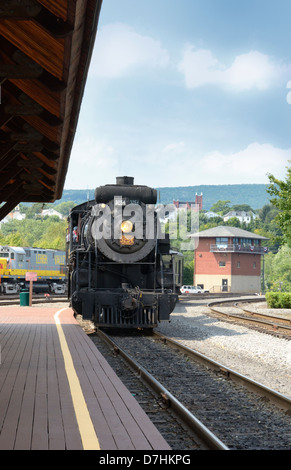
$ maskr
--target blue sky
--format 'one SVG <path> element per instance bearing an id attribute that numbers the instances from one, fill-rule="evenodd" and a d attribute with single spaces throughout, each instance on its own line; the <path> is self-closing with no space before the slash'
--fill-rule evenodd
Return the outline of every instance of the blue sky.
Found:
<path id="1" fill-rule="evenodd" d="M 98 30 L 65 185 L 65 189 L 84 189 L 115 182 L 115 177 L 123 175 L 134 176 L 135 183 L 157 187 L 174 186 L 192 186 L 204 184 L 268 183 L 268 172 L 285 179 L 287 162 L 291 159 L 291 60 L 290 32 L 291 4 L 289 0 L 103 0 Z"/>

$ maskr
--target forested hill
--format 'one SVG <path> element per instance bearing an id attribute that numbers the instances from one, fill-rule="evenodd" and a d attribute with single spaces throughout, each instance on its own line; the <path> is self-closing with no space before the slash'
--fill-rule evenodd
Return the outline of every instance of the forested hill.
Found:
<path id="1" fill-rule="evenodd" d="M 260 184 L 237 184 L 235 185 L 204 185 L 187 187 L 163 188 L 158 188 L 161 203 L 166 204 L 171 203 L 175 200 L 184 201 L 195 201 L 195 194 L 203 194 L 203 209 L 208 210 L 219 200 L 230 200 L 230 206 L 241 204 L 247 204 L 255 210 L 260 208 L 269 203 L 269 195 L 266 190 L 268 185 Z"/>
<path id="2" fill-rule="evenodd" d="M 234 185 L 205 185 L 182 187 L 167 187 L 157 188 L 158 192 L 158 202 L 165 204 L 172 204 L 173 200 L 186 201 L 190 202 L 195 201 L 195 193 L 199 194 L 203 193 L 203 209 L 208 210 L 219 200 L 230 200 L 230 206 L 238 204 L 247 204 L 255 210 L 260 208 L 269 203 L 269 195 L 266 190 L 268 185 L 260 184 L 238 184 Z M 59 202 L 70 201 L 74 201 L 77 205 L 89 199 L 94 199 L 94 189 L 88 190 L 64 190 L 62 198 Z"/>

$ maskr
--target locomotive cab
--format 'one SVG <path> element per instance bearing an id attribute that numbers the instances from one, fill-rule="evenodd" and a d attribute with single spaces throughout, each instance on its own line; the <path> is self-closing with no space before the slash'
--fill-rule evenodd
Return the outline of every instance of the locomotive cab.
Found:
<path id="1" fill-rule="evenodd" d="M 170 315 L 174 308 L 177 298 L 173 288 L 173 276 L 164 276 L 165 267 L 163 255 L 171 256 L 169 238 L 159 240 L 159 224 L 155 208 L 157 195 L 155 190 L 146 186 L 134 185 L 131 177 L 117 178 L 116 185 L 108 185 L 97 188 L 95 192 L 95 200 L 80 205 L 72 209 L 69 218 L 69 296 L 74 312 L 94 322 L 97 327 L 131 327 L 154 328 L 161 321 L 169 321 Z M 72 234 L 77 226 L 77 239 Z"/>

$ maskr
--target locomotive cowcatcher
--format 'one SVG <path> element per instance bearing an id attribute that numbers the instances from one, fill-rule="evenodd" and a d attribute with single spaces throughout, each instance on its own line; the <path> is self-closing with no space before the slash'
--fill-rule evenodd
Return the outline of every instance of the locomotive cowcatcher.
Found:
<path id="1" fill-rule="evenodd" d="M 68 293 L 74 313 L 82 315 L 84 319 L 91 319 L 97 327 L 142 328 L 155 328 L 160 321 L 168 321 L 177 301 L 176 284 L 181 283 L 182 261 L 180 255 L 171 251 L 169 239 L 165 233 L 161 234 L 158 216 L 155 207 L 157 199 L 157 191 L 147 186 L 133 185 L 133 177 L 117 177 L 116 184 L 101 186 L 95 190 L 95 201 L 89 201 L 73 208 L 68 218 L 69 223 L 67 243 L 68 257 Z"/>

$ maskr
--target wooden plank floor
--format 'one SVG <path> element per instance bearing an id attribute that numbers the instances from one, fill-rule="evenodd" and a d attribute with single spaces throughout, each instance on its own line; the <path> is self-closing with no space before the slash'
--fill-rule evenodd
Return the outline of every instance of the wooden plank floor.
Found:
<path id="1" fill-rule="evenodd" d="M 170 448 L 131 394 L 122 383 L 74 318 L 71 309 L 59 309 L 48 307 L 33 307 L 0 307 L 0 345 L 1 349 L 0 380 L 0 450 L 21 449 L 49 450 L 66 449 L 77 450 L 87 448 L 106 450 L 169 450 Z M 81 411 L 82 399 L 84 399 L 86 410 Z M 60 326 L 56 325 L 59 318 Z"/>

